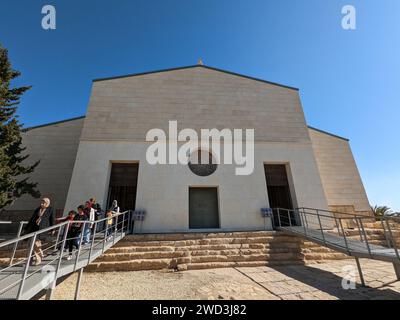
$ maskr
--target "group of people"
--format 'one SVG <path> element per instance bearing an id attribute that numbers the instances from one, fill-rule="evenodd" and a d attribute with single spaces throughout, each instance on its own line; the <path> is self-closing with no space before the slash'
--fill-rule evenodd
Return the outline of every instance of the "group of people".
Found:
<path id="1" fill-rule="evenodd" d="M 76 210 L 71 210 L 66 217 L 55 219 L 54 211 L 50 204 L 50 198 L 43 198 L 39 206 L 34 212 L 25 229 L 25 233 L 33 233 L 47 228 L 52 226 L 56 223 L 69 222 L 63 229 L 64 233 L 59 235 L 59 239 L 57 239 L 58 246 L 54 246 L 54 251 L 62 250 L 60 251 L 68 250 L 67 260 L 71 260 L 74 247 L 78 249 L 81 244 L 83 246 L 89 243 L 96 232 L 103 231 L 106 233 L 106 240 L 108 241 L 115 227 L 114 214 L 121 212 L 116 200 L 113 201 L 111 207 L 104 213 L 100 206 L 93 198 L 85 202 L 85 205 L 79 205 Z M 48 233 L 39 233 L 36 238 L 33 249 L 33 254 L 32 265 L 39 265 L 44 257 L 42 247 L 42 243 L 48 241 Z M 107 218 L 103 223 L 95 224 L 95 221 L 99 220 Z M 55 236 L 55 230 L 50 235 Z M 66 239 L 64 247 L 64 238 Z"/>

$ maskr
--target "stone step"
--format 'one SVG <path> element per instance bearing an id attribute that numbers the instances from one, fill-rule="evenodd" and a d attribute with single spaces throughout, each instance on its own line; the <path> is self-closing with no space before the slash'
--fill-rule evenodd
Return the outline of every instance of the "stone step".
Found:
<path id="1" fill-rule="evenodd" d="M 143 259 L 141 260 L 137 260 L 117 262 L 95 262 L 86 267 L 84 271 L 93 272 L 100 272 L 129 271 L 152 270 L 168 269 L 172 267 L 171 262 L 173 261 L 170 259 Z"/>
<path id="2" fill-rule="evenodd" d="M 241 261 L 237 262 L 218 262 L 196 263 L 191 263 L 184 265 L 178 265 L 178 270 L 191 270 L 210 269 L 223 268 L 244 267 L 254 267 L 269 266 L 292 265 L 304 265 L 304 262 L 300 261 L 269 261 L 271 262 L 263 261 Z"/>
<path id="3" fill-rule="evenodd" d="M 309 261 L 319 261 L 336 260 L 340 260 L 352 257 L 345 255 L 345 254 L 333 251 L 334 252 L 324 253 L 313 252 L 309 253 L 304 253 L 304 258 L 306 262 Z"/>
<path id="4" fill-rule="evenodd" d="M 368 223 L 363 223 L 364 227 L 366 228 L 377 229 L 381 229 L 382 227 L 382 223 L 380 222 L 376 222 L 372 223 L 366 222 Z M 400 223 L 390 222 L 389 224 L 391 228 L 396 229 L 400 229 Z M 384 223 L 385 225 L 385 229 L 386 227 L 386 223 Z"/>
<path id="5" fill-rule="evenodd" d="M 240 267 L 274 266 L 283 265 L 304 265 L 303 260 L 292 260 L 284 261 L 286 260 L 268 261 L 242 261 L 196 262 L 192 262 L 183 260 L 179 261 L 166 259 L 152 259 L 150 260 L 137 260 L 115 263 L 117 262 L 101 262 L 92 264 L 85 268 L 85 271 L 90 272 L 138 271 L 143 270 L 155 270 L 168 269 L 187 270 L 210 269 L 217 268 Z"/>
<path id="6" fill-rule="evenodd" d="M 383 230 L 379 229 L 365 229 L 365 234 L 366 232 L 367 236 L 374 235 L 379 235 L 383 234 Z M 347 236 L 359 236 L 360 232 L 362 233 L 363 233 L 362 230 L 360 231 L 358 229 L 355 229 L 351 230 L 345 230 Z"/>
<path id="7" fill-rule="evenodd" d="M 234 244 L 243 244 L 266 243 L 302 243 L 302 240 L 300 238 L 288 237 L 277 238 L 271 237 L 247 237 L 237 238 L 231 237 L 233 238 L 219 238 L 201 239 L 197 239 L 174 241 L 139 241 L 141 242 L 133 241 L 122 241 L 115 247 L 137 246 L 148 247 L 171 246 L 178 247 L 198 245 L 211 245 Z"/>
<path id="8" fill-rule="evenodd" d="M 315 247 L 309 248 L 303 248 L 302 247 L 301 252 L 305 254 L 308 253 L 326 253 L 337 252 L 333 250 L 326 247 L 318 246 Z"/>
<path id="9" fill-rule="evenodd" d="M 287 250 L 251 249 L 235 249 L 231 250 L 208 250 L 186 251 L 175 251 L 173 252 L 159 251 L 132 253 L 106 253 L 97 259 L 96 262 L 105 261 L 128 261 L 138 259 L 170 258 L 169 259 L 184 257 L 205 257 L 209 256 L 216 257 L 232 257 L 256 255 L 256 256 L 265 255 L 268 259 L 272 259 L 276 258 L 279 259 L 283 256 L 291 257 L 300 256 L 302 251 L 298 250 Z"/>
<path id="10" fill-rule="evenodd" d="M 184 233 L 162 234 L 142 234 L 130 235 L 124 238 L 123 241 L 132 241 L 136 242 L 149 241 L 173 241 L 205 239 L 225 238 L 229 238 L 262 237 L 276 237 L 282 236 L 295 238 L 294 236 L 288 235 L 274 231 L 248 231 L 246 232 L 230 232 L 208 233 Z"/>
<path id="11" fill-rule="evenodd" d="M 112 261 L 116 262 L 127 261 L 147 259 L 171 259 L 175 258 L 184 257 L 188 255 L 183 251 L 179 252 L 174 252 L 154 251 L 149 252 L 135 253 L 104 253 L 101 257 L 97 258 L 95 262 L 103 262 L 108 261 L 108 262 Z"/>
<path id="12" fill-rule="evenodd" d="M 367 235 L 367 239 L 368 241 L 377 240 L 386 240 L 386 238 L 383 234 L 379 235 L 380 234 L 376 234 L 372 235 Z M 358 235 L 354 235 L 352 236 L 348 236 L 348 239 L 357 240 L 361 241 L 360 240 L 360 236 Z"/>
<path id="13" fill-rule="evenodd" d="M 191 264 L 192 263 L 197 263 L 220 262 L 228 262 L 251 261 L 290 261 L 303 260 L 303 255 L 299 253 L 295 254 L 289 253 L 282 253 L 278 254 L 261 254 L 239 255 L 231 255 L 227 256 L 221 255 L 196 256 L 188 257 Z"/>
<path id="14" fill-rule="evenodd" d="M 301 243 L 288 243 L 284 242 L 278 243 L 266 243 L 260 242 L 262 243 L 238 244 L 225 244 L 203 245 L 196 245 L 176 246 L 172 245 L 166 246 L 162 245 L 160 246 L 128 246 L 114 247 L 108 250 L 107 253 L 126 253 L 139 252 L 162 251 L 170 252 L 173 251 L 182 251 L 205 250 L 214 250 L 237 249 L 272 249 L 278 250 L 287 249 L 289 250 L 294 249 L 298 249 L 301 247 Z"/>

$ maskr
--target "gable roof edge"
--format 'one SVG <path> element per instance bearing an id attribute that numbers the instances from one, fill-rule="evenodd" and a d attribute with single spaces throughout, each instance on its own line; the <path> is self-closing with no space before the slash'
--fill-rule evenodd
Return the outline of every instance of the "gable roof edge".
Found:
<path id="1" fill-rule="evenodd" d="M 30 127 L 26 128 L 23 128 L 22 131 L 25 132 L 35 129 L 49 126 L 54 125 L 60 124 L 76 120 L 83 119 L 87 116 L 78 116 L 80 117 L 76 117 L 63 120 L 52 122 L 40 125 Z"/>
<path id="2" fill-rule="evenodd" d="M 190 66 L 178 67 L 158 70 L 138 73 L 110 77 L 94 79 L 91 81 L 96 82 L 119 79 L 131 77 L 140 76 L 158 73 L 181 70 L 199 67 L 199 68 L 203 68 L 232 75 L 244 78 L 255 81 L 277 86 L 292 90 L 299 91 L 299 88 L 297 88 L 277 83 L 245 75 L 225 70 L 217 68 L 204 65 L 192 65 Z"/>
<path id="3" fill-rule="evenodd" d="M 330 136 L 336 138 L 349 142 L 350 140 L 347 138 L 337 135 L 330 133 L 326 131 L 321 130 L 311 126 L 308 126 L 309 129 L 316 131 L 320 133 L 322 133 Z"/>

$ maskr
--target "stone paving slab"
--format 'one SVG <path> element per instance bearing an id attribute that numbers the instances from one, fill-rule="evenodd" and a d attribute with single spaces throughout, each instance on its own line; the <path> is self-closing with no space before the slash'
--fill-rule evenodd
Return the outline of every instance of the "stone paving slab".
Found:
<path id="1" fill-rule="evenodd" d="M 101 273 L 85 273 L 82 281 L 81 294 L 81 299 L 103 299 L 107 300 L 120 299 L 171 299 L 175 300 L 186 299 L 194 300 L 198 299 L 221 300 L 346 300 L 400 300 L 400 283 L 396 279 L 392 264 L 384 262 L 362 259 L 361 262 L 368 287 L 361 287 L 355 260 L 344 260 L 304 266 L 254 267 L 249 267 L 203 270 L 194 270 L 181 272 L 159 271 L 115 272 Z M 73 299 L 77 275 L 73 275 L 58 286 L 55 292 L 55 299 Z M 342 285 L 342 278 L 347 272 L 342 268 L 353 268 L 356 284 L 356 290 L 343 290 Z"/>

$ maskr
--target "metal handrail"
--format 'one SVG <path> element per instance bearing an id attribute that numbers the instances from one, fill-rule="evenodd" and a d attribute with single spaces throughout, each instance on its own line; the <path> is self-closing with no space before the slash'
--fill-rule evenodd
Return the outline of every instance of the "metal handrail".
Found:
<path id="1" fill-rule="evenodd" d="M 345 220 L 358 218 L 362 219 L 369 220 L 373 219 L 373 217 L 364 215 L 353 214 L 349 213 L 345 213 L 320 209 L 305 208 L 301 207 L 302 208 L 295 208 L 298 210 L 312 210 L 316 212 L 307 212 L 308 214 L 313 215 L 318 215 L 322 217 L 332 218 L 333 216 L 338 214 L 347 216 L 349 217 L 338 217 L 336 216 L 337 219 L 340 219 Z M 328 213 L 330 214 L 322 214 L 319 212 L 323 212 Z"/>
<path id="2" fill-rule="evenodd" d="M 92 239 L 87 260 L 89 264 L 92 259 L 92 252 L 95 245 L 95 240 L 98 239 L 97 244 L 103 243 L 103 252 L 105 243 L 107 240 L 107 233 L 108 225 L 100 230 L 97 230 L 100 223 L 113 219 L 113 224 L 111 228 L 115 229 L 112 236 L 114 245 L 118 233 L 123 234 L 129 227 L 125 224 L 130 218 L 130 211 L 120 212 L 116 212 L 112 211 L 112 217 L 107 217 L 94 221 L 67 221 L 23 236 L 19 236 L 6 242 L 0 243 L 0 248 L 15 244 L 14 249 L 19 242 L 30 239 L 30 243 L 26 257 L 24 259 L 13 264 L 15 253 L 13 249 L 13 254 L 9 266 L 0 270 L 0 274 L 14 266 L 25 264 L 21 278 L 5 288 L 0 289 L 0 295 L 9 289 L 19 284 L 17 296 L 17 300 L 21 298 L 24 291 L 24 287 L 26 280 L 36 273 L 40 272 L 43 268 L 52 264 L 58 260 L 54 280 L 56 280 L 62 263 L 67 240 L 72 240 L 76 237 L 68 239 L 67 236 L 70 225 L 75 224 L 82 224 L 78 251 L 76 257 L 73 270 L 77 270 L 79 258 L 82 256 L 81 252 L 88 252 L 88 248 L 82 248 L 82 241 L 85 234 L 86 226 L 90 226 L 90 230 L 94 230 L 91 235 Z M 61 245 L 57 256 L 49 261 L 42 265 L 36 270 L 32 272 L 28 272 L 31 260 L 34 256 L 33 252 L 36 240 L 42 234 L 58 230 L 57 237 L 54 244 L 44 249 L 43 252 L 46 252 L 52 248 L 57 249 Z M 104 232 L 105 236 L 103 239 L 96 237 Z M 61 242 L 59 235 L 64 231 Z M 122 221 L 119 219 L 122 215 Z M 45 258 L 50 255 L 44 255 Z"/>
<path id="3" fill-rule="evenodd" d="M 305 207 L 300 207 L 296 209 L 303 209 L 316 211 L 320 212 L 324 212 L 336 214 L 346 215 L 354 217 L 358 217 L 363 218 L 368 217 L 370 219 L 375 217 L 372 217 L 363 215 L 348 213 L 338 211 L 334 211 L 322 209 L 311 208 Z"/>
<path id="4" fill-rule="evenodd" d="M 62 226 L 68 224 L 69 222 L 67 221 L 50 227 L 34 232 L 35 233 L 30 233 L 23 236 L 18 237 L 14 239 L 13 239 L 0 243 L 0 248 L 7 246 L 8 246 L 17 242 L 32 238 L 35 236 L 57 229 L 60 225 Z"/>
<path id="5" fill-rule="evenodd" d="M 354 249 L 350 248 L 345 228 L 343 225 L 343 221 L 348 220 L 355 222 L 358 226 L 357 230 L 360 237 L 360 242 L 364 243 L 369 256 L 372 257 L 373 254 L 363 222 L 363 220 L 371 220 L 371 216 L 364 216 L 346 213 L 346 217 L 337 217 L 335 212 L 326 210 L 309 208 L 303 208 L 289 209 L 277 208 L 278 217 L 279 227 L 291 227 L 291 222 L 290 213 L 299 215 L 301 226 L 303 226 L 302 231 L 298 230 L 293 230 L 293 232 L 302 233 L 308 238 L 317 240 L 321 242 L 325 245 L 327 245 L 327 240 L 321 220 L 321 218 L 326 218 L 334 221 L 338 235 L 343 239 L 343 244 L 341 245 L 337 243 L 329 243 L 329 245 L 345 249 L 348 255 L 352 255 Z M 381 217 L 382 220 L 383 232 L 389 248 L 389 242 L 393 248 L 397 258 L 400 260 L 399 248 L 398 247 L 389 223 L 392 217 L 385 217 Z M 315 217 L 315 225 L 314 229 L 319 230 L 321 233 L 322 238 L 317 238 L 308 232 L 312 229 L 307 222 L 307 227 L 304 222 L 307 221 L 307 216 L 311 216 Z M 288 225 L 282 225 L 281 218 L 287 219 L 289 217 Z M 384 222 L 385 220 L 388 231 L 386 231 Z M 327 211 L 332 215 L 326 215 Z M 329 230 L 333 228 L 325 228 Z"/>
<path id="6" fill-rule="evenodd" d="M 35 235 L 39 235 L 57 229 L 61 226 L 63 226 L 70 223 L 70 221 L 66 221 L 61 223 L 60 223 L 41 230 L 31 233 L 3 242 L 0 243 L 0 248 L 11 245 L 12 244 L 16 242 L 25 240 L 31 238 Z M 95 221 L 73 221 L 73 223 L 90 223 L 94 225 Z M 128 211 L 120 213 L 114 212 L 112 213 L 114 213 L 113 218 L 128 212 Z M 106 221 L 110 218 L 102 218 L 104 219 L 96 220 L 98 222 Z"/>

